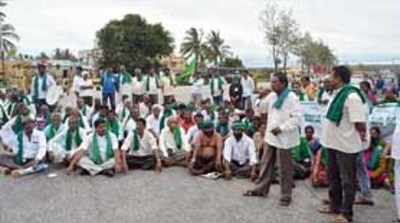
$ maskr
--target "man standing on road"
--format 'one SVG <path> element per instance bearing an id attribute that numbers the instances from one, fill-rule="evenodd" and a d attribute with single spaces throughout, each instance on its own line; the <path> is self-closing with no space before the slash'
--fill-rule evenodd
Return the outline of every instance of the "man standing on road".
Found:
<path id="1" fill-rule="evenodd" d="M 145 83 L 144 81 L 145 87 L 145 93 L 150 97 L 151 103 L 152 104 L 157 104 L 159 103 L 159 99 L 158 97 L 161 86 L 160 79 L 157 73 L 156 72 L 155 68 L 150 68 L 149 74 L 145 77 Z"/>
<path id="2" fill-rule="evenodd" d="M 255 84 L 253 78 L 249 75 L 249 71 L 247 70 L 245 70 L 242 74 L 241 82 L 243 90 L 243 95 L 242 97 L 244 110 L 249 109 L 247 108 L 252 108 L 252 102 L 251 98 L 255 89 Z"/>
<path id="3" fill-rule="evenodd" d="M 267 196 L 272 182 L 276 159 L 278 158 L 280 170 L 279 174 L 281 178 L 280 182 L 281 192 L 280 204 L 283 206 L 289 206 L 292 200 L 293 174 L 293 166 L 290 149 L 294 148 L 300 144 L 300 132 L 301 112 L 298 97 L 288 89 L 288 80 L 286 74 L 282 73 L 275 73 L 271 80 L 273 92 L 266 97 L 267 113 L 267 128 L 265 136 L 265 141 L 268 147 L 262 158 L 259 178 L 255 189 L 247 191 L 244 196 Z"/>
<path id="4" fill-rule="evenodd" d="M 118 82 L 117 78 L 113 74 L 110 68 L 103 73 L 101 77 L 102 95 L 103 105 L 108 106 L 108 102 L 110 102 L 112 110 L 115 111 L 115 105 L 116 107 L 115 98 L 115 94 L 118 90 Z"/>
<path id="5" fill-rule="evenodd" d="M 42 64 L 38 64 L 38 74 L 37 74 L 33 77 L 32 82 L 31 89 L 32 97 L 36 106 L 36 110 L 40 110 L 38 109 L 43 105 L 47 105 L 46 99 L 48 91 L 48 90 L 51 86 L 56 85 L 56 83 L 54 79 L 51 75 L 46 72 L 46 65 Z"/>
<path id="6" fill-rule="evenodd" d="M 218 105 L 219 106 L 222 104 L 223 100 L 224 90 L 223 88 L 225 83 L 223 79 L 217 72 L 215 68 L 210 68 L 210 76 L 211 74 L 210 81 L 210 85 L 211 95 L 213 99 L 214 104 Z"/>
<path id="7" fill-rule="evenodd" d="M 357 156 L 363 149 L 363 144 L 367 139 L 366 125 L 368 113 L 367 109 L 365 105 L 365 100 L 361 90 L 350 85 L 351 77 L 351 72 L 346 66 L 338 66 L 333 68 L 332 77 L 332 86 L 336 91 L 333 99 L 328 106 L 328 111 L 323 126 L 321 141 L 322 145 L 328 149 L 328 165 L 329 193 L 330 203 L 329 207 L 319 209 L 321 213 L 332 214 L 339 214 L 334 222 L 341 223 L 352 222 L 353 214 L 353 203 L 355 198 L 356 184 L 355 186 L 356 172 L 356 162 Z"/>

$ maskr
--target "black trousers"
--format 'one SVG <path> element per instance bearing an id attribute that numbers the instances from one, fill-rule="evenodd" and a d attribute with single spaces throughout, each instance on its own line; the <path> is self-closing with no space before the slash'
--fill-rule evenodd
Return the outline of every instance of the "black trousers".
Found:
<path id="1" fill-rule="evenodd" d="M 155 168 L 156 164 L 156 157 L 153 155 L 144 156 L 138 157 L 140 156 L 127 155 L 126 157 L 126 161 L 129 168 L 130 169 L 137 169 L 150 170 Z"/>
<path id="2" fill-rule="evenodd" d="M 329 190 L 330 205 L 331 209 L 339 212 L 347 218 L 352 218 L 353 214 L 353 205 L 355 197 L 356 189 L 355 185 L 356 181 L 356 162 L 357 154 L 349 154 L 338 151 L 332 149 L 328 149 L 328 168 Z"/>

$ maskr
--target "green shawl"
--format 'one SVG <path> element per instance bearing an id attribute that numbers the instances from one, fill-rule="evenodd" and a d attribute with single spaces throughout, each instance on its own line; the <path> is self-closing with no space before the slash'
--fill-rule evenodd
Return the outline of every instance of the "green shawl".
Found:
<path id="1" fill-rule="evenodd" d="M 146 84 L 146 91 L 149 91 L 150 89 L 150 77 L 151 79 L 150 75 L 147 75 Z M 154 78 L 155 76 L 156 85 L 158 89 L 160 86 L 159 79 L 155 74 Z"/>
<path id="2" fill-rule="evenodd" d="M 23 130 L 22 119 L 21 115 L 17 115 L 16 120 L 12 128 L 13 132 L 16 134 Z"/>
<path id="3" fill-rule="evenodd" d="M 48 127 L 47 129 L 46 127 L 46 133 L 45 131 L 46 139 L 49 140 L 50 140 L 56 135 L 57 129 L 56 130 L 53 124 L 49 124 Z"/>
<path id="4" fill-rule="evenodd" d="M 224 82 L 221 77 L 218 76 L 217 78 L 218 84 L 218 89 L 221 90 L 223 89 L 223 86 Z M 216 78 L 211 78 L 210 85 L 211 92 L 211 96 L 215 95 L 214 94 L 214 79 Z"/>
<path id="5" fill-rule="evenodd" d="M 230 130 L 229 127 L 229 123 L 218 123 L 217 128 L 216 126 L 216 131 L 223 137 L 224 137 L 229 134 Z"/>
<path id="6" fill-rule="evenodd" d="M 180 128 L 178 127 L 174 129 L 173 130 L 173 134 L 174 140 L 178 150 L 181 150 L 183 145 L 182 133 Z"/>
<path id="7" fill-rule="evenodd" d="M 291 150 L 292 159 L 296 162 L 302 162 L 306 159 L 311 159 L 311 151 L 309 147 L 308 141 L 303 137 L 301 137 L 300 140 L 300 144 Z"/>
<path id="8" fill-rule="evenodd" d="M 17 136 L 18 144 L 18 151 L 16 157 L 15 156 L 14 161 L 17 165 L 21 165 L 20 166 L 24 164 L 23 154 L 24 154 L 23 137 L 23 135 L 24 133 L 22 129 L 21 131 L 19 131 Z"/>
<path id="9" fill-rule="evenodd" d="M 73 137 L 74 137 L 75 145 L 78 146 L 82 143 L 82 139 L 80 135 L 79 129 L 77 129 L 74 136 L 73 135 L 74 132 L 73 132 L 69 130 L 67 131 L 66 140 L 66 145 L 65 147 L 66 151 L 71 151 L 72 147 L 72 141 Z"/>
<path id="10" fill-rule="evenodd" d="M 337 94 L 329 107 L 327 115 L 327 119 L 339 125 L 342 119 L 343 115 L 344 104 L 348 96 L 352 93 L 357 93 L 362 100 L 363 103 L 367 102 L 363 94 L 360 89 L 351 85 L 345 85 Z"/>
<path id="11" fill-rule="evenodd" d="M 120 126 L 118 122 L 119 121 L 113 120 L 115 121 L 107 121 L 107 130 L 110 131 L 116 135 L 118 139 L 119 135 Z"/>
<path id="12" fill-rule="evenodd" d="M 140 138 L 137 130 L 133 130 L 133 135 L 132 150 L 134 151 L 138 151 L 140 148 Z"/>
<path id="13" fill-rule="evenodd" d="M 281 94 L 276 97 L 278 97 L 274 104 L 273 103 L 273 107 L 277 109 L 278 110 L 280 110 L 282 107 L 285 100 L 288 96 L 290 92 L 288 88 L 286 88 Z"/>
<path id="14" fill-rule="evenodd" d="M 34 87 L 34 93 L 33 98 L 36 99 L 38 98 L 39 94 L 39 74 L 35 76 Z M 47 74 L 44 74 L 43 77 L 42 91 L 47 91 Z"/>
<path id="15" fill-rule="evenodd" d="M 169 108 L 168 109 L 164 109 L 166 110 L 164 111 L 160 121 L 160 131 L 165 127 L 165 123 L 167 118 L 171 117 L 173 114 L 173 110 Z"/>
<path id="16" fill-rule="evenodd" d="M 97 134 L 93 132 L 93 136 L 92 140 L 90 158 L 95 164 L 99 165 L 111 158 L 114 156 L 114 152 L 112 148 L 112 144 L 111 137 L 109 132 L 106 132 L 106 136 L 105 134 L 106 140 L 106 158 L 107 160 L 102 160 L 98 143 Z"/>
<path id="17" fill-rule="evenodd" d="M 132 83 L 132 77 L 130 73 L 126 72 L 125 71 L 122 75 L 122 84 L 128 84 Z"/>

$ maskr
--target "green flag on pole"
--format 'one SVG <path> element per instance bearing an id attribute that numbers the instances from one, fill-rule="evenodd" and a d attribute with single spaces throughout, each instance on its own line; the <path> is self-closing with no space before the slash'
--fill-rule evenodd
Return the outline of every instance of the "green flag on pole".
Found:
<path id="1" fill-rule="evenodd" d="M 186 64 L 185 69 L 182 74 L 178 77 L 177 78 L 177 83 L 180 84 L 185 84 L 189 83 L 189 80 L 191 76 L 195 73 L 196 65 L 196 60 L 194 57 L 191 62 L 188 64 Z"/>

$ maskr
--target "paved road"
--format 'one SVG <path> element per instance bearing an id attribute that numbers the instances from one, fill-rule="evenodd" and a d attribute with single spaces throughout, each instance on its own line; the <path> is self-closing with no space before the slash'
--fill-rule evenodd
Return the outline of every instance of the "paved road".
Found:
<path id="1" fill-rule="evenodd" d="M 221 180 L 215 181 L 188 176 L 187 172 L 180 168 L 165 169 L 159 177 L 152 172 L 135 171 L 123 176 L 117 176 L 112 179 L 101 176 L 94 177 L 84 176 L 66 176 L 64 170 L 57 170 L 58 177 L 49 179 L 46 174 L 15 179 L 0 176 L 0 223 L 19 223 L 23 222 L 36 223 L 72 222 L 77 223 L 123 223 L 127 222 L 142 223 L 186 223 L 190 222 L 203 223 L 259 222 L 266 223 L 286 222 L 307 223 L 319 223 L 330 222 L 331 217 L 318 214 L 316 210 L 320 204 L 320 199 L 326 195 L 326 190 L 313 190 L 306 182 L 298 181 L 294 194 L 294 204 L 288 208 L 281 208 L 278 203 L 279 195 L 279 186 L 273 185 L 269 198 L 247 198 L 240 195 L 243 191 L 252 186 L 247 180 L 240 180 L 227 181 Z M 391 222 L 395 215 L 393 196 L 385 191 L 373 191 L 377 202 L 376 207 L 356 207 L 356 222 L 363 223 L 386 223 Z"/>

